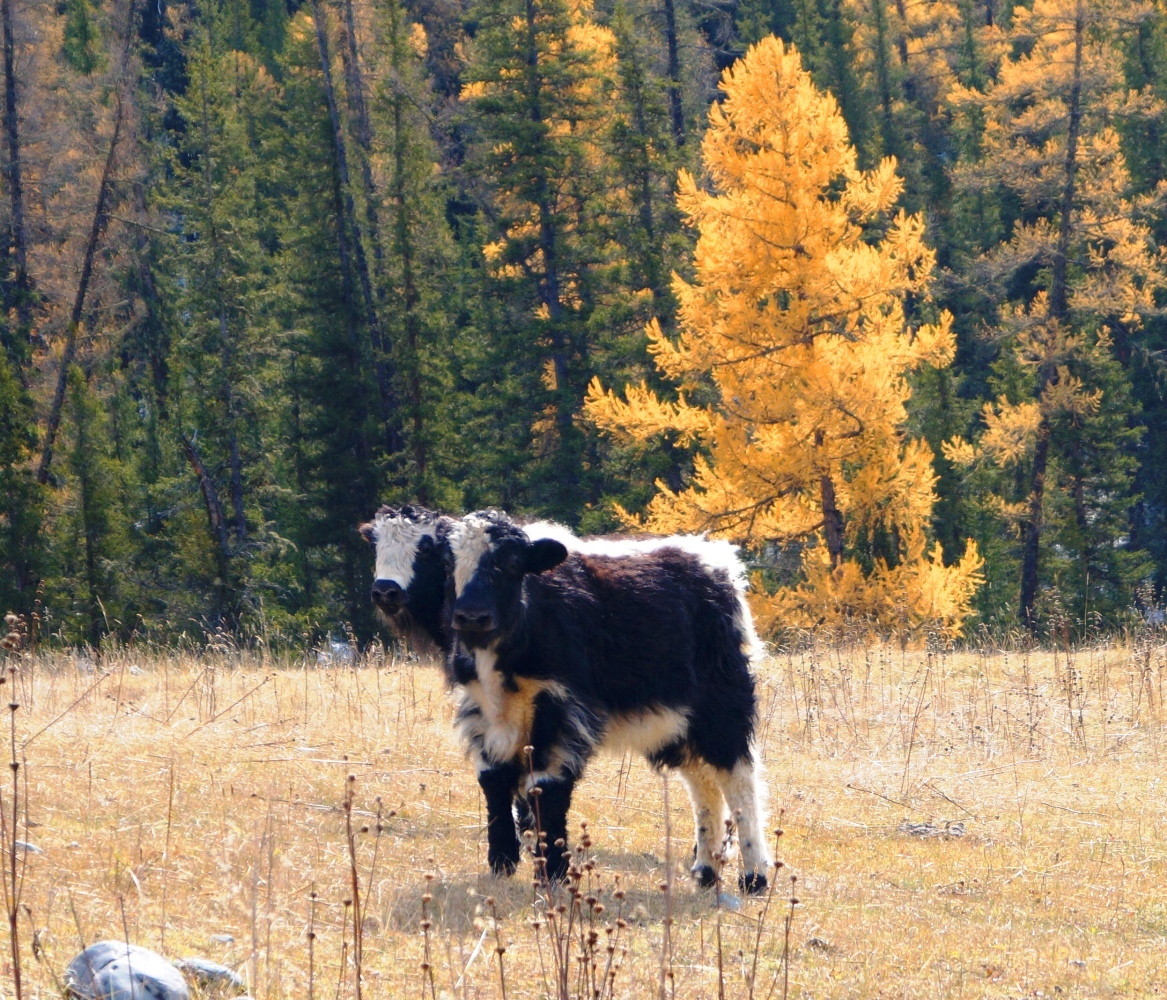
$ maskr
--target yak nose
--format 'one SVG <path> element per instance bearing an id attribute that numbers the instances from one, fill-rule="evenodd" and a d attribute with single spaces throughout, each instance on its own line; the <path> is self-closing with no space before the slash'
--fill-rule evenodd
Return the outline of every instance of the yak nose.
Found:
<path id="1" fill-rule="evenodd" d="M 495 627 L 491 611 L 471 609 L 469 610 L 455 610 L 453 616 L 453 627 L 457 630 L 471 632 L 489 632 Z"/>
<path id="2" fill-rule="evenodd" d="M 399 584 L 394 581 L 385 579 L 378 579 L 372 584 L 371 597 L 373 602 L 384 609 L 393 610 L 399 609 L 403 601 L 403 591 Z"/>

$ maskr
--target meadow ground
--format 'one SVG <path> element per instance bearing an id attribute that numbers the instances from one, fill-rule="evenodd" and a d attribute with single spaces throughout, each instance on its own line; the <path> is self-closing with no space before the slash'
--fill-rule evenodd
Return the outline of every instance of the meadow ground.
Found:
<path id="1" fill-rule="evenodd" d="M 886 648 L 821 648 L 772 658 L 763 665 L 761 741 L 785 868 L 758 937 L 764 901 L 746 900 L 739 911 L 720 910 L 686 878 L 693 828 L 683 787 L 636 760 L 599 758 L 578 790 L 571 823 L 587 820 L 603 912 L 596 917 L 600 965 L 607 963 L 605 925 L 627 924 L 614 932 L 615 997 L 656 997 L 665 963 L 670 997 L 715 997 L 759 997 L 1053 997 L 1132 996 L 1167 992 L 1167 776 L 1164 737 L 1167 647 L 1149 641 L 1072 653 L 925 653 Z M 16 741 L 30 824 L 19 835 L 41 850 L 17 853 L 25 874 L 20 929 L 26 997 L 60 996 L 58 977 L 82 942 L 124 937 L 173 957 L 195 954 L 238 965 L 256 998 L 355 997 L 352 882 L 343 803 L 349 786 L 363 914 L 363 997 L 554 997 L 556 946 L 534 897 L 529 860 L 509 882 L 487 876 L 482 808 L 474 776 L 451 732 L 451 710 L 436 669 L 405 658 L 374 657 L 359 666 L 282 662 L 231 652 L 186 656 L 125 650 L 100 661 L 53 653 L 16 660 Z M 791 872 L 798 877 L 787 964 L 783 962 Z M 11 997 L 12 965 L 0 963 L 0 994 Z M 495 899 L 505 988 L 487 896 Z M 429 932 L 419 929 L 426 894 Z"/>

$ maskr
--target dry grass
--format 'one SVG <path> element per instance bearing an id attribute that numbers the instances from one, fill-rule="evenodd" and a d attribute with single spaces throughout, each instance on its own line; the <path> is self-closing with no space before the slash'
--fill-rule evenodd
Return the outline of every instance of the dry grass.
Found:
<path id="1" fill-rule="evenodd" d="M 31 822 L 26 838 L 44 851 L 26 855 L 25 996 L 59 996 L 55 979 L 83 941 L 124 936 L 173 957 L 198 954 L 240 965 L 255 998 L 306 998 L 310 972 L 315 998 L 353 997 L 351 877 L 343 805 L 350 773 L 364 925 L 364 997 L 498 997 L 502 991 L 489 896 L 496 900 L 507 997 L 542 997 L 553 972 L 545 925 L 535 938 L 529 861 L 509 883 L 487 877 L 480 793 L 450 730 L 450 709 L 435 670 L 406 661 L 378 660 L 360 668 L 269 663 L 252 656 L 171 657 L 127 652 L 93 664 L 63 655 L 24 659 L 19 677 L 18 744 L 24 742 Z M 887 649 L 825 650 L 774 658 L 765 665 L 762 738 L 775 817 L 783 809 L 781 855 L 798 880 L 789 972 L 791 996 L 1090 996 L 1158 993 L 1167 989 L 1167 776 L 1162 755 L 1167 649 L 1147 645 L 1063 654 L 905 654 Z M 578 791 L 572 822 L 587 818 L 605 906 L 598 928 L 617 916 L 616 878 L 625 891 L 615 996 L 652 997 L 659 991 L 665 907 L 673 913 L 671 996 L 718 997 L 717 913 L 680 873 L 671 895 L 659 891 L 672 855 L 686 869 L 692 824 L 680 782 L 668 782 L 672 837 L 666 843 L 663 782 L 644 762 L 599 759 Z M 746 998 L 760 903 L 747 900 L 741 912 L 720 914 L 725 996 Z M 761 936 L 755 996 L 782 995 L 783 881 Z M 904 821 L 965 830 L 962 836 L 921 837 L 905 831 Z M 427 944 L 432 956 L 433 986 L 420 967 Z M 0 992 L 10 997 L 11 966 L 0 969 Z M 432 928 L 419 932 L 425 894 Z M 35 929 L 41 959 L 27 947 Z"/>

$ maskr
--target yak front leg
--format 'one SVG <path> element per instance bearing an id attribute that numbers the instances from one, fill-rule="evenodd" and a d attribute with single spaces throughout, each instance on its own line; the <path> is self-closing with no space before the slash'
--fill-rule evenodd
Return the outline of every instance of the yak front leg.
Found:
<path id="1" fill-rule="evenodd" d="M 478 781 L 486 800 L 487 820 L 488 860 L 493 874 L 504 876 L 512 875 L 518 866 L 520 855 L 520 844 L 516 831 L 512 804 L 519 780 L 520 770 L 517 764 L 487 764 L 478 770 Z"/>
<path id="2" fill-rule="evenodd" d="M 540 777 L 528 790 L 527 796 L 537 838 L 537 856 L 543 860 L 543 875 L 549 881 L 562 881 L 567 875 L 569 853 L 567 843 L 567 817 L 575 782 L 574 777 L 567 776 L 559 778 Z"/>

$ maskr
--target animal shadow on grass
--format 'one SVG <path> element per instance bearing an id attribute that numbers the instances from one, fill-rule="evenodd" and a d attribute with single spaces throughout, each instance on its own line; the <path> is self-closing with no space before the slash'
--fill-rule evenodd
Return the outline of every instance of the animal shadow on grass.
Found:
<path id="1" fill-rule="evenodd" d="M 401 931 L 414 932 L 422 918 L 421 899 L 427 891 L 433 897 L 428 906 L 428 916 L 437 928 L 457 935 L 475 930 L 475 920 L 483 915 L 483 899 L 494 897 L 498 916 L 504 919 L 529 913 L 533 894 L 532 878 L 533 870 L 528 858 L 513 878 L 498 878 L 486 873 L 470 877 L 462 873 L 447 882 L 439 878 L 429 882 L 420 876 L 402 886 L 384 914 L 383 925 Z M 647 853 L 629 854 L 596 850 L 589 855 L 597 865 L 592 877 L 600 899 L 609 906 L 617 887 L 624 891 L 623 912 L 632 923 L 657 924 L 665 918 L 666 898 L 659 885 L 665 880 L 665 862 Z M 674 876 L 671 895 L 672 918 L 699 917 L 714 908 L 715 898 L 712 890 L 696 888 L 684 867 L 678 864 Z M 544 897 L 547 888 L 540 886 L 536 892 Z"/>

